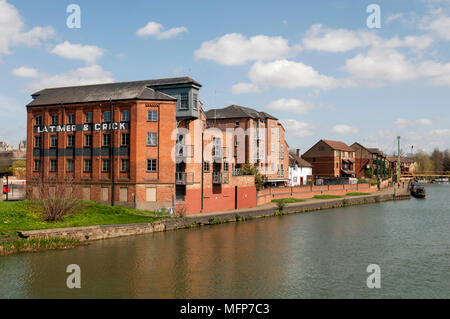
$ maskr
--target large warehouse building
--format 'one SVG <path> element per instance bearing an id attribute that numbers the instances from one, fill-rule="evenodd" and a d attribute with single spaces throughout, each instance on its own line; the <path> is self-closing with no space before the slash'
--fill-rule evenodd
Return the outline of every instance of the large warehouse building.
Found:
<path id="1" fill-rule="evenodd" d="M 27 106 L 27 177 L 29 193 L 36 196 L 39 187 L 71 182 L 79 190 L 80 198 L 116 205 L 134 206 L 140 209 L 152 210 L 173 207 L 183 213 L 191 213 L 256 206 L 256 190 L 253 176 L 240 174 L 237 169 L 239 162 L 235 133 L 207 127 L 207 116 L 198 97 L 201 84 L 187 77 L 154 80 L 114 83 L 45 89 L 32 94 L 33 100 Z M 275 118 L 265 113 L 248 109 L 241 123 L 256 118 L 265 129 L 264 134 L 279 134 L 271 139 L 277 142 L 277 146 L 272 146 L 272 154 L 261 155 L 257 162 L 259 168 L 274 182 L 282 182 L 287 176 L 288 163 L 287 146 L 284 140 L 284 131 Z M 242 147 L 248 146 L 257 136 L 246 131 L 243 136 Z M 279 140 L 282 145 L 283 157 L 280 163 Z M 232 118 L 234 125 L 239 121 L 234 111 Z M 240 161 L 248 162 L 248 151 L 246 156 Z M 258 138 L 270 141 L 270 136 Z M 249 116 L 249 110 L 256 112 Z"/>

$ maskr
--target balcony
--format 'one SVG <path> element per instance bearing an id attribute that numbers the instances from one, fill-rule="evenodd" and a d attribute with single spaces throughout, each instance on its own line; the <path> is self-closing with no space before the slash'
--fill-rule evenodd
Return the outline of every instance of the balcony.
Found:
<path id="1" fill-rule="evenodd" d="M 226 147 L 217 146 L 213 146 L 212 151 L 212 155 L 213 159 L 215 162 L 222 161 L 223 158 L 227 156 L 227 152 L 228 148 Z"/>
<path id="2" fill-rule="evenodd" d="M 194 182 L 194 176 L 193 172 L 176 172 L 175 175 L 175 184 L 178 185 L 186 185 L 193 184 Z"/>
<path id="3" fill-rule="evenodd" d="M 277 177 L 284 177 L 284 170 L 278 170 L 277 173 Z"/>
<path id="4" fill-rule="evenodd" d="M 239 168 L 235 168 L 234 170 L 233 168 L 232 175 L 233 176 L 241 176 L 242 174 L 241 169 Z"/>
<path id="5" fill-rule="evenodd" d="M 228 173 L 217 172 L 213 172 L 212 176 L 212 180 L 213 184 L 228 184 L 229 182 L 229 177 Z"/>
<path id="6" fill-rule="evenodd" d="M 181 159 L 194 157 L 193 156 L 193 145 L 177 144 L 175 146 L 175 155 L 177 159 Z"/>

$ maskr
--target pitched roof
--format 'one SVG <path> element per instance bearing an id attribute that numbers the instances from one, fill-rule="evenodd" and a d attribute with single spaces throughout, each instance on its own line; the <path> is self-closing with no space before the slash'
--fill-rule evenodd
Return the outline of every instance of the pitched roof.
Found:
<path id="1" fill-rule="evenodd" d="M 250 118 L 264 120 L 268 118 L 271 119 L 278 120 L 275 117 L 265 112 L 260 112 L 250 108 L 242 106 L 235 105 L 231 105 L 223 108 L 216 109 L 212 109 L 205 112 L 207 119 L 218 119 L 241 118 Z"/>
<path id="2" fill-rule="evenodd" d="M 66 87 L 52 88 L 44 89 L 32 94 L 34 100 L 26 106 L 55 105 L 69 103 L 81 103 L 115 100 L 141 99 L 150 100 L 176 100 L 171 96 L 157 91 L 158 86 L 186 84 L 190 83 L 201 86 L 199 83 L 187 77 L 180 77 L 178 78 L 171 78 L 151 80 L 124 82 L 109 83 Z"/>
<path id="3" fill-rule="evenodd" d="M 332 148 L 336 150 L 354 152 L 355 150 L 344 143 L 340 141 L 334 141 L 322 139 L 322 141 L 328 145 Z"/>
<path id="4" fill-rule="evenodd" d="M 290 152 L 289 157 L 290 161 L 289 161 L 291 166 L 295 165 L 296 164 L 300 167 L 312 167 L 312 165 L 308 162 L 302 158 L 296 155 L 297 154 L 291 154 Z"/>

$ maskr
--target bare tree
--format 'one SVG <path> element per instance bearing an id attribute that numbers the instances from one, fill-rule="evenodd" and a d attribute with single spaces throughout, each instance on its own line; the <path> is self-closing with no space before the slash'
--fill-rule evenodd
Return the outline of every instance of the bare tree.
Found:
<path id="1" fill-rule="evenodd" d="M 47 221 L 56 221 L 60 219 L 65 215 L 76 212 L 79 209 L 81 209 L 82 203 L 80 199 L 80 188 L 76 185 L 74 185 L 72 179 L 68 179 L 63 182 L 54 182 L 40 183 L 34 187 L 33 191 L 28 193 L 28 196 L 31 202 L 38 210 L 42 215 L 43 219 Z M 36 187 L 38 188 L 36 192 Z"/>

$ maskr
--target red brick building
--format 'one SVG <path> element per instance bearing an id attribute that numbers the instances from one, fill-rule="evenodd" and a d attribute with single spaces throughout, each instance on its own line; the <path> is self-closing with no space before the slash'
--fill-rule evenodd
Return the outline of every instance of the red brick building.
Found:
<path id="1" fill-rule="evenodd" d="M 240 170 L 245 163 L 250 163 L 257 167 L 260 172 L 266 176 L 268 186 L 285 185 L 289 184 L 289 147 L 285 139 L 285 132 L 284 128 L 277 118 L 265 112 L 260 112 L 251 108 L 235 105 L 231 105 L 225 108 L 208 110 L 206 113 L 207 127 L 211 129 L 215 128 L 225 133 L 229 132 L 226 143 L 228 152 L 235 155 L 228 159 L 231 166 L 231 171 L 234 176 L 238 176 L 242 173 Z"/>
<path id="2" fill-rule="evenodd" d="M 307 151 L 301 157 L 311 164 L 313 168 L 312 173 L 315 178 L 326 177 L 354 177 L 355 175 L 354 167 L 355 157 L 355 150 L 351 148 L 343 142 L 338 141 L 324 140 L 322 139 Z"/>
<path id="3" fill-rule="evenodd" d="M 199 97 L 200 83 L 186 77 L 45 89 L 32 94 L 33 100 L 27 106 L 27 163 L 27 183 L 31 194 L 37 194 L 37 187 L 43 184 L 72 182 L 78 187 L 82 198 L 117 205 L 135 206 L 140 209 L 158 209 L 162 207 L 181 207 L 187 213 L 253 206 L 257 203 L 253 177 L 230 178 L 226 168 L 206 165 L 208 154 L 205 150 L 209 146 L 205 131 L 205 117 Z"/>
<path id="4" fill-rule="evenodd" d="M 355 142 L 351 146 L 355 151 L 355 167 L 356 177 L 361 178 L 369 177 L 382 178 L 382 179 L 390 177 L 387 169 L 390 168 L 390 163 L 388 159 L 386 154 L 381 151 L 377 148 L 367 148 L 359 143 Z M 369 169 L 373 174 L 372 176 L 367 176 Z"/>

